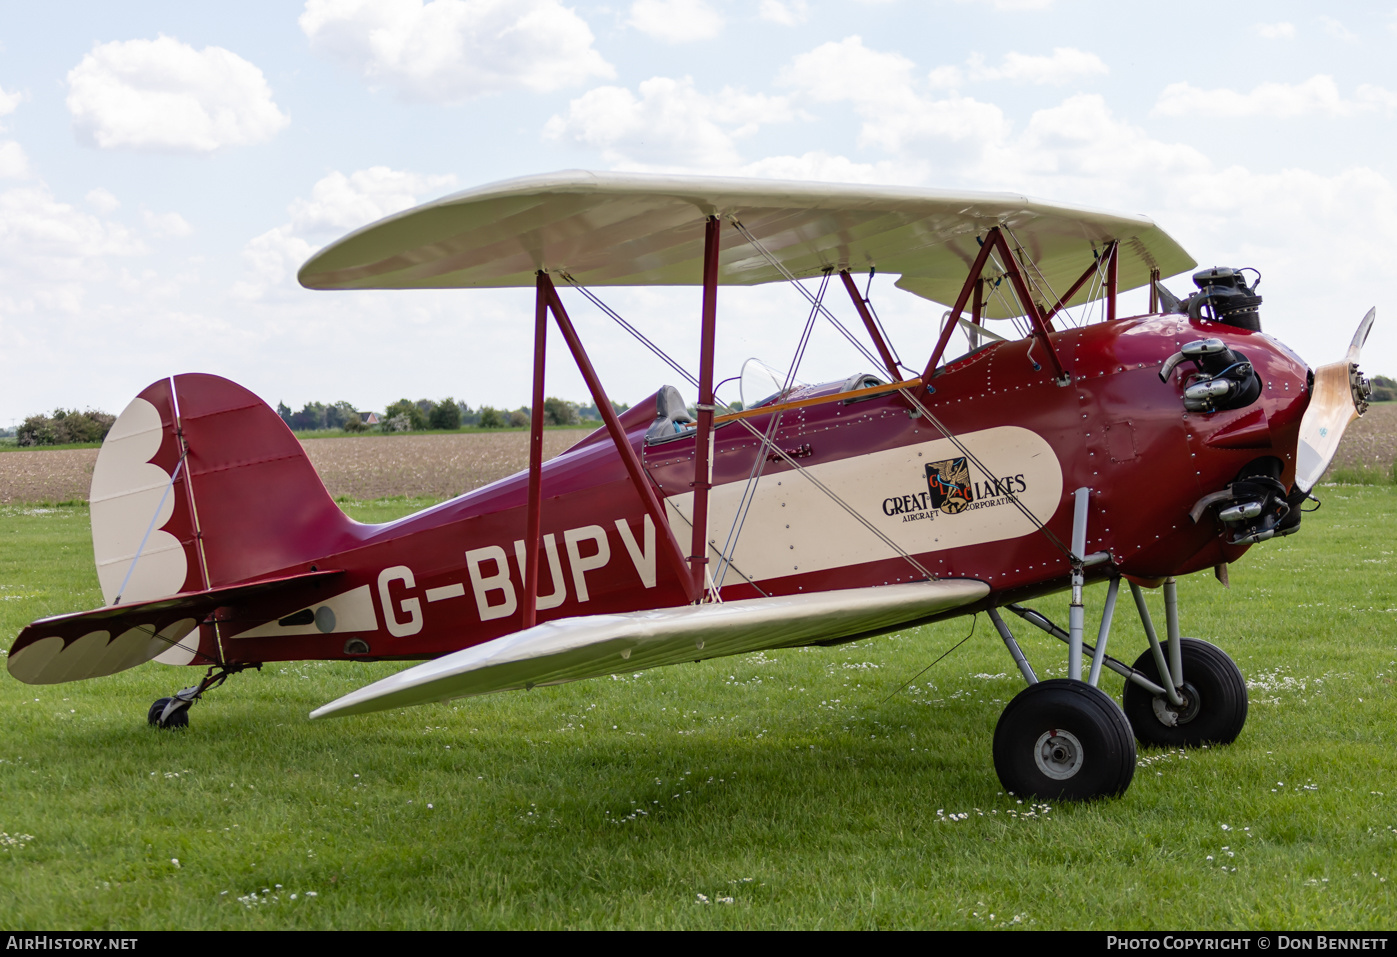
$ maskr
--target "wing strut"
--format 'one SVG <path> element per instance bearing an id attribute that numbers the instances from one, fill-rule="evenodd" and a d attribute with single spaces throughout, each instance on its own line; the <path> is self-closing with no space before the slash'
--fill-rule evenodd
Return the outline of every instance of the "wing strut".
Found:
<path id="1" fill-rule="evenodd" d="M 708 503 L 712 481 L 713 429 L 715 409 L 714 388 L 714 345 L 716 326 L 716 300 L 718 280 L 721 222 L 715 215 L 706 220 L 701 331 L 695 457 L 693 520 L 689 561 L 691 569 L 691 601 L 703 594 L 707 575 Z"/>
<path id="2" fill-rule="evenodd" d="M 540 269 L 537 274 L 536 341 L 536 361 L 542 353 L 541 345 L 544 312 L 551 312 L 587 385 L 605 425 L 614 442 L 631 481 L 663 540 L 661 548 L 683 587 L 688 601 L 695 601 L 701 593 L 694 590 L 694 581 L 682 549 L 671 527 L 664 509 L 637 456 L 548 274 Z M 530 550 L 535 588 L 527 594 L 525 601 L 525 621 L 534 616 L 536 609 L 537 568 L 541 526 L 541 461 L 535 460 L 531 446 L 529 514 L 526 527 L 533 537 Z M 536 410 L 542 409 L 542 402 L 537 400 L 542 384 L 542 364 L 536 362 L 535 377 Z M 540 412 L 534 411 L 531 425 L 534 433 L 539 433 L 542 426 Z M 539 491 L 535 494 L 535 482 L 539 482 Z"/>
<path id="3" fill-rule="evenodd" d="M 541 472 L 543 459 L 544 385 L 547 333 L 548 293 L 544 284 L 546 275 L 540 271 L 536 291 L 534 361 L 532 390 L 529 479 L 527 494 L 526 539 L 528 545 L 524 573 L 524 600 L 522 612 L 522 629 L 532 628 L 536 622 L 541 539 Z"/>
<path id="4" fill-rule="evenodd" d="M 881 334 L 868 308 L 867 302 L 859 293 L 848 269 L 840 270 L 840 277 L 850 297 L 878 351 L 890 375 L 890 381 L 898 382 L 902 377 L 889 346 Z"/>
<path id="5" fill-rule="evenodd" d="M 1031 323 L 1034 336 L 1042 345 L 1053 368 L 1055 381 L 1064 386 L 1071 382 L 1049 337 L 1051 330 L 1049 321 L 1033 298 L 1025 280 L 1024 270 L 1010 248 L 1000 228 L 996 226 L 988 231 L 934 350 L 922 375 L 923 381 L 930 382 L 948 344 L 951 334 L 959 325 L 958 321 L 992 253 L 996 250 L 1000 252 L 1005 274 L 1012 284 L 1021 306 Z M 1114 318 L 1114 306 L 1108 304 L 1108 318 Z M 1113 297 L 1115 282 L 1108 277 L 1108 282 Z"/>

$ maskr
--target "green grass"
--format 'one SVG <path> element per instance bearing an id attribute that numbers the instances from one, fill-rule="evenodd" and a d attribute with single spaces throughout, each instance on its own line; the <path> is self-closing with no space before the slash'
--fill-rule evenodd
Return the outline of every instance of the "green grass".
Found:
<path id="1" fill-rule="evenodd" d="M 1020 687 L 1006 652 L 982 616 L 971 640 L 900 693 L 897 689 L 968 631 L 966 619 L 833 649 L 753 655 L 420 709 L 309 723 L 307 711 L 402 665 L 297 662 L 236 676 L 195 707 L 185 733 L 147 728 L 145 708 L 198 674 L 151 665 L 98 681 L 37 688 L 0 677 L 0 896 L 9 928 L 939 927 L 1128 928 L 1386 928 L 1397 911 L 1397 700 L 1395 487 L 1322 487 L 1323 506 L 1296 536 L 1259 546 L 1232 569 L 1230 591 L 1201 573 L 1179 583 L 1186 632 L 1216 642 L 1235 656 L 1252 686 L 1249 724 L 1234 746 L 1189 752 L 1143 751 L 1132 789 L 1119 801 L 1030 806 L 1001 793 L 988 753 L 997 715 Z M 11 635 L 32 618 L 99 604 L 84 506 L 0 509 L 0 631 Z M 1015 629 L 1040 672 L 1062 673 L 1062 646 L 1023 627 Z M 1125 600 L 1110 647 L 1129 661 L 1146 646 Z M 345 506 L 360 519 L 383 520 L 425 504 L 408 499 Z M 1065 619 L 1062 597 L 1034 604 Z M 1091 587 L 1088 609 L 1098 611 L 1103 586 Z"/>
<path id="2" fill-rule="evenodd" d="M 1361 467 L 1355 468 L 1335 468 L 1326 473 L 1324 481 L 1338 485 L 1390 485 L 1397 484 L 1397 461 L 1388 469 L 1384 470 Z"/>
<path id="3" fill-rule="evenodd" d="M 72 443 L 37 446 L 19 446 L 14 438 L 9 439 L 0 439 L 0 452 L 31 452 L 82 449 L 96 449 L 101 447 L 102 442 Z"/>

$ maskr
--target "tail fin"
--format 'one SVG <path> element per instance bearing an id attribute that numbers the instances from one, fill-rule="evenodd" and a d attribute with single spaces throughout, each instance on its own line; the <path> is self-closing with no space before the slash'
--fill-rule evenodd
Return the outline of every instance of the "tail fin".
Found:
<path id="1" fill-rule="evenodd" d="M 108 605 L 143 601 L 248 582 L 321 558 L 345 541 L 354 525 L 333 502 L 295 437 L 274 411 L 250 392 L 227 380 L 207 374 L 185 374 L 156 382 L 143 391 L 120 415 L 103 445 L 94 468 L 90 497 L 93 543 L 103 595 Z"/>

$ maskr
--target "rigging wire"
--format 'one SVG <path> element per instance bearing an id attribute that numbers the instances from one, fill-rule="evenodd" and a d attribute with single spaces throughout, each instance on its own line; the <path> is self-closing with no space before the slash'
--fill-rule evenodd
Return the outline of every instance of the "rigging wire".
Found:
<path id="1" fill-rule="evenodd" d="M 560 276 L 576 289 L 590 302 L 619 325 L 659 358 L 674 371 L 695 387 L 699 385 L 697 377 L 690 373 L 652 341 L 610 307 L 589 289 L 576 281 L 570 274 L 563 272 Z"/>
<path id="2" fill-rule="evenodd" d="M 1020 266 L 1020 271 L 1031 287 L 1037 288 L 1041 282 L 1041 287 L 1036 290 L 1042 295 L 1042 289 L 1046 289 L 1051 296 L 1054 303 L 1062 301 L 1035 260 L 1025 253 L 1023 244 L 1018 239 L 1010 227 L 1006 224 L 1002 228 L 1007 232 L 1017 248 L 1018 255 L 1014 257 Z M 1036 274 L 1038 278 L 1036 282 L 1031 274 Z"/>
<path id="3" fill-rule="evenodd" d="M 747 418 L 735 420 L 759 441 L 758 448 L 765 447 L 815 486 L 820 491 L 929 580 L 936 578 L 928 569 L 875 526 L 775 443 L 773 436 L 763 435 Z M 674 370 L 692 384 L 697 386 L 697 379 L 627 322 L 591 292 L 564 273 L 564 278 L 624 328 L 654 352 Z M 810 298 L 808 293 L 797 281 L 796 286 Z M 828 317 L 828 311 L 821 305 L 818 310 Z M 727 561 L 731 565 L 731 557 L 727 555 Z"/>
<path id="4" fill-rule="evenodd" d="M 882 703 L 886 703 L 909 686 L 929 670 L 961 646 L 973 636 L 978 620 L 978 611 L 972 619 L 971 628 L 967 635 L 920 671 L 884 699 Z"/>
<path id="5" fill-rule="evenodd" d="M 871 287 L 876 271 L 876 267 L 870 267 L 868 282 L 862 298 L 863 303 L 867 306 L 884 343 L 889 350 L 893 358 L 895 366 L 907 373 L 909 378 L 916 377 L 919 373 L 905 365 L 902 360 L 893 340 L 888 334 L 884 325 L 871 299 Z"/>
<path id="6" fill-rule="evenodd" d="M 936 577 L 920 562 L 869 521 L 774 442 L 774 426 L 769 434 L 763 434 L 745 418 L 736 420 L 765 447 L 812 484 L 837 505 L 929 580 Z M 794 275 L 739 220 L 731 219 L 733 226 L 760 254 L 810 302 L 813 314 L 822 314 L 876 369 L 879 361 Z M 597 297 L 567 274 L 563 274 L 565 279 L 692 384 L 698 386 L 696 379 Z M 993 474 L 950 429 L 945 426 L 910 390 L 900 389 L 900 393 L 973 464 L 985 475 Z M 1006 490 L 1006 497 L 1055 547 L 1070 559 L 1072 552 L 1014 493 Z M 992 289 L 1007 306 L 1001 275 Z M 1023 327 L 1012 309 L 1006 309 L 1014 318 L 1016 327 L 1024 335 Z M 991 253 L 991 258 L 1004 274 L 1009 271 Z M 1011 285 L 1010 293 L 1018 303 L 1017 291 Z M 719 552 L 730 566 L 732 556 Z M 763 464 L 768 456 L 760 456 Z"/>
<path id="7" fill-rule="evenodd" d="M 733 554 L 751 506 L 755 499 L 756 486 L 761 477 L 768 457 L 766 453 L 760 451 L 754 461 L 746 483 L 727 538 L 720 554 L 720 572 L 717 577 L 719 588 L 725 579 L 727 556 Z M 818 307 L 812 307 L 779 395 L 786 395 L 792 387 L 800 364 L 809 342 L 818 314 Z M 766 439 L 770 443 L 778 429 L 784 413 L 777 412 L 768 424 Z M 832 270 L 827 269 L 817 292 L 816 303 L 822 302 L 829 283 Z"/>
<path id="8" fill-rule="evenodd" d="M 779 274 L 793 285 L 811 304 L 822 315 L 854 346 L 856 350 L 876 368 L 882 368 L 881 358 L 877 356 L 867 347 L 825 307 L 820 303 L 789 269 L 781 262 L 738 220 L 731 219 L 732 224 L 739 232 Z"/>

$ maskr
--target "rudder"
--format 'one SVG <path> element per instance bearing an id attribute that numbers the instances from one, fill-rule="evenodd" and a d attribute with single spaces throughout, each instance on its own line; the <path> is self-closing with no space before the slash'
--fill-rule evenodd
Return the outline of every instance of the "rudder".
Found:
<path id="1" fill-rule="evenodd" d="M 247 582 L 324 556 L 354 525 L 334 503 L 294 435 L 276 413 L 252 393 L 227 379 L 207 374 L 183 374 L 151 384 L 123 411 L 104 443 L 95 466 L 90 496 L 94 550 L 106 604 L 128 603 Z"/>

